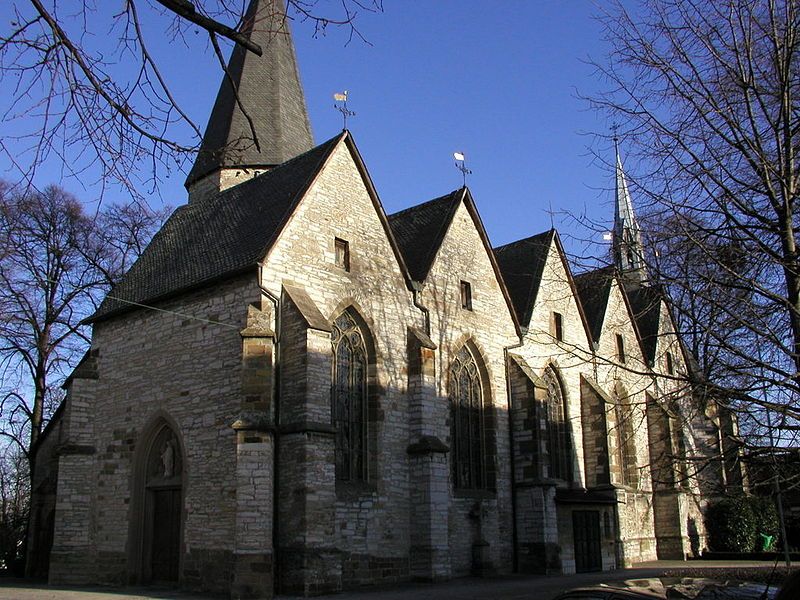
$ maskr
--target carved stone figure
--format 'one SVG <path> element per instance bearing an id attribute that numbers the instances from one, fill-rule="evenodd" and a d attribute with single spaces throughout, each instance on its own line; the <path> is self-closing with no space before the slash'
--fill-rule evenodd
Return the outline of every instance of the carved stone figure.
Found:
<path id="1" fill-rule="evenodd" d="M 167 478 L 174 476 L 174 453 L 173 440 L 168 438 L 165 442 L 161 452 L 161 459 L 163 466 L 163 476 Z"/>

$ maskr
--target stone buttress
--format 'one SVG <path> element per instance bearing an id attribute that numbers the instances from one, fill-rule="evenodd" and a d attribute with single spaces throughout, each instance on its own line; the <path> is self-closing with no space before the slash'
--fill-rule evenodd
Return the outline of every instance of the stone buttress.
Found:
<path id="1" fill-rule="evenodd" d="M 408 448 L 410 466 L 411 490 L 410 528 L 411 536 L 410 559 L 410 571 L 412 578 L 427 581 L 437 581 L 449 579 L 451 575 L 448 534 L 449 490 L 449 472 L 448 447 L 442 440 L 448 434 L 443 429 L 448 417 L 445 403 L 440 401 L 436 392 L 436 347 L 426 334 L 414 328 L 409 328 L 408 339 L 408 389 L 411 443 Z"/>
<path id="2" fill-rule="evenodd" d="M 274 584 L 273 511 L 274 459 L 275 444 L 274 409 L 273 403 L 275 336 L 271 323 L 272 312 L 262 312 L 250 305 L 248 309 L 247 327 L 241 331 L 242 341 L 242 399 L 240 416 L 232 425 L 236 433 L 236 467 L 235 480 L 236 508 L 234 533 L 232 598 L 272 598 Z"/>

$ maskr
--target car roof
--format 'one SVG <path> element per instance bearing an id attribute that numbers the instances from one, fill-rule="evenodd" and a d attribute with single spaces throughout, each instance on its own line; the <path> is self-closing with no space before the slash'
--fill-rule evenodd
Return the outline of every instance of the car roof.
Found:
<path id="1" fill-rule="evenodd" d="M 727 600 L 756 600 L 762 598 L 766 586 L 762 584 L 730 580 L 719 580 L 700 578 L 663 577 L 659 578 L 628 580 L 574 588 L 557 596 L 557 600 L 596 596 L 602 598 L 619 598 L 664 600 L 675 598 L 683 598 L 695 600 L 708 600 L 723 597 Z M 777 593 L 777 587 L 770 587 L 768 598 L 773 598 Z"/>

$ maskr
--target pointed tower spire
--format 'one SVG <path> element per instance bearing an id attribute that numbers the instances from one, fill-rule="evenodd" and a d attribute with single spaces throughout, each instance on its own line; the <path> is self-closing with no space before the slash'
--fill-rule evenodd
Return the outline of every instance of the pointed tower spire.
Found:
<path id="1" fill-rule="evenodd" d="M 207 125 L 199 153 L 185 183 L 190 195 L 190 202 L 239 183 L 312 148 L 313 140 L 302 87 L 300 81 L 294 49 L 283 0 L 251 0 L 240 30 L 263 49 L 263 55 L 259 56 L 238 45 L 234 48 Z"/>
<path id="2" fill-rule="evenodd" d="M 640 229 L 635 217 L 627 182 L 619 152 L 618 141 L 615 135 L 614 139 L 616 158 L 616 190 L 614 227 L 612 233 L 612 241 L 614 261 L 617 268 L 627 281 L 634 284 L 645 284 L 648 277 L 645 263 Z"/>

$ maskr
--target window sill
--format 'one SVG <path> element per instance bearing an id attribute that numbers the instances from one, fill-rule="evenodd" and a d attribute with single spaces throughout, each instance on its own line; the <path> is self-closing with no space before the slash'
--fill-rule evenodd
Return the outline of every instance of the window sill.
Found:
<path id="1" fill-rule="evenodd" d="M 481 499 L 496 499 L 496 491 L 485 489 L 455 489 L 453 492 L 453 497 L 458 498 Z"/>
<path id="2" fill-rule="evenodd" d="M 355 501 L 370 497 L 377 493 L 377 487 L 375 483 L 363 481 L 337 481 L 335 485 L 336 493 L 336 499 L 339 501 Z"/>

